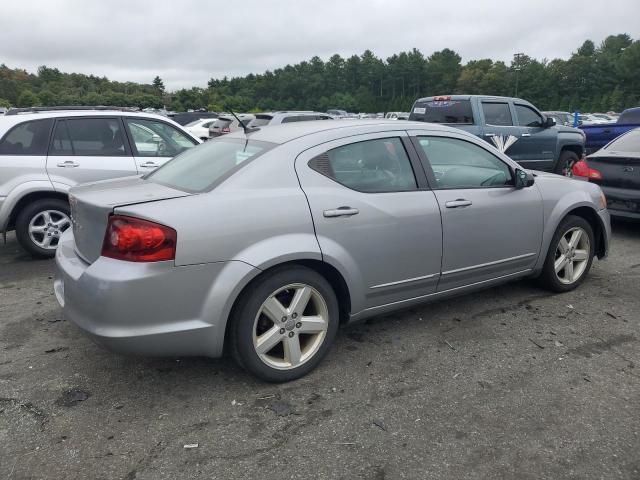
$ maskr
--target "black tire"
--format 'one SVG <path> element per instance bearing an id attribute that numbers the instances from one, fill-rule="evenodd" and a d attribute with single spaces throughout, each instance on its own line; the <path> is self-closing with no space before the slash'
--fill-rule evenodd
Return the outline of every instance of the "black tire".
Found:
<path id="1" fill-rule="evenodd" d="M 17 216 L 15 226 L 16 236 L 18 241 L 23 248 L 35 258 L 53 258 L 55 255 L 55 249 L 45 249 L 33 242 L 29 234 L 29 226 L 31 221 L 41 213 L 48 210 L 63 212 L 68 218 L 70 215 L 70 210 L 68 202 L 60 199 L 50 198 L 43 198 L 35 201 L 29 204 L 20 211 Z"/>
<path id="2" fill-rule="evenodd" d="M 555 167 L 554 173 L 565 176 L 573 177 L 572 168 L 579 160 L 578 156 L 575 152 L 568 150 L 564 150 L 561 154 Z"/>
<path id="3" fill-rule="evenodd" d="M 251 283 L 237 301 L 229 325 L 230 330 L 227 338 L 230 343 L 230 352 L 238 364 L 253 375 L 267 382 L 287 382 L 304 376 L 316 367 L 321 361 L 333 343 L 339 324 L 339 308 L 335 293 L 326 279 L 316 272 L 303 266 L 292 266 L 276 269 L 259 277 Z M 327 307 L 328 315 L 328 326 L 324 339 L 314 355 L 298 366 L 283 370 L 272 367 L 262 361 L 253 345 L 254 323 L 263 303 L 268 297 L 281 288 L 296 283 L 305 284 L 314 288 L 322 297 Z"/>
<path id="4" fill-rule="evenodd" d="M 584 281 L 588 274 L 592 264 L 595 250 L 595 239 L 592 227 L 584 218 L 576 216 L 568 215 L 559 225 L 551 241 L 547 254 L 541 275 L 538 279 L 539 284 L 543 287 L 552 291 L 561 293 L 570 291 L 576 288 Z M 556 273 L 555 268 L 556 254 L 561 238 L 565 235 L 572 229 L 577 227 L 582 228 L 587 234 L 589 241 L 589 249 L 586 267 L 580 277 L 573 282 L 568 284 L 562 282 Z"/>

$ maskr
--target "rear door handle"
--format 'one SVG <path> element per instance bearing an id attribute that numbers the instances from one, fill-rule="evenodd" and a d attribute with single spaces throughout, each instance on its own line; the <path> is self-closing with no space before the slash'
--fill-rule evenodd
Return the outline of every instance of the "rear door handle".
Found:
<path id="1" fill-rule="evenodd" d="M 68 160 L 63 162 L 57 163 L 57 166 L 63 168 L 74 168 L 79 166 L 79 164 L 77 162 Z"/>
<path id="2" fill-rule="evenodd" d="M 455 208 L 464 207 L 472 205 L 472 201 L 464 199 L 455 199 L 457 200 L 445 202 L 445 207 L 448 208 Z"/>
<path id="3" fill-rule="evenodd" d="M 343 206 L 336 209 L 323 210 L 323 216 L 328 218 L 331 217 L 350 216 L 355 215 L 359 213 L 359 209 Z"/>
<path id="4" fill-rule="evenodd" d="M 153 162 L 150 162 L 150 161 L 140 165 L 141 167 L 146 168 L 155 168 L 159 167 L 159 165 Z"/>
<path id="5" fill-rule="evenodd" d="M 529 133 L 524 133 L 520 136 L 525 137 L 531 137 L 531 134 Z"/>

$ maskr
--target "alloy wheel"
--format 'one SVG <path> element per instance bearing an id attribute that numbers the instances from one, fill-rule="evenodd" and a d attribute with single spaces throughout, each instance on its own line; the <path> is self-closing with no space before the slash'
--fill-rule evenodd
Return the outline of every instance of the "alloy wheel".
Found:
<path id="1" fill-rule="evenodd" d="M 561 237 L 556 249 L 554 263 L 554 269 L 557 277 L 561 283 L 568 285 L 578 281 L 584 273 L 589 262 L 590 248 L 590 243 L 589 236 L 583 228 L 579 227 L 574 227 L 570 229 Z"/>
<path id="2" fill-rule="evenodd" d="M 28 232 L 30 240 L 36 245 L 42 249 L 51 250 L 56 249 L 61 235 L 66 230 L 71 226 L 71 221 L 68 215 L 58 210 L 44 210 L 33 216 L 28 225 Z"/>
<path id="3" fill-rule="evenodd" d="M 270 367 L 281 370 L 288 370 L 298 367 L 313 357 L 318 351 L 322 345 L 326 336 L 329 324 L 329 317 L 327 303 L 320 293 L 314 288 L 307 284 L 298 283 L 285 286 L 272 293 L 262 304 L 254 320 L 253 333 L 253 344 L 255 350 L 262 362 Z"/>

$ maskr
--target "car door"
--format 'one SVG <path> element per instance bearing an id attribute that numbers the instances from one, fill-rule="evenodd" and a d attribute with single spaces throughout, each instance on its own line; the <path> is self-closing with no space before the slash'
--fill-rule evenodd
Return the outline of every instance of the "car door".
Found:
<path id="1" fill-rule="evenodd" d="M 341 267 L 348 277 L 352 300 L 352 314 L 365 309 L 435 292 L 440 270 L 442 239 L 439 207 L 433 192 L 428 189 L 425 176 L 414 149 L 407 141 L 407 132 L 396 131 L 355 136 L 329 142 L 312 148 L 300 154 L 296 160 L 296 171 L 309 203 L 318 241 L 323 255 L 330 263 Z"/>
<path id="2" fill-rule="evenodd" d="M 479 143 L 453 133 L 442 134 L 417 132 L 410 132 L 423 162 L 442 213 L 443 245 L 442 270 L 438 291 L 443 291 L 527 272 L 535 265 L 541 246 L 543 226 L 543 209 L 541 196 L 535 186 L 518 189 L 514 187 L 513 169 L 504 161 Z"/>
<path id="3" fill-rule="evenodd" d="M 521 162 L 524 158 L 523 151 L 518 143 L 524 130 L 514 123 L 512 111 L 508 102 L 504 100 L 486 99 L 480 100 L 480 107 L 484 120 L 484 139 L 491 145 L 502 151 L 516 162 Z M 512 143 L 508 146 L 506 142 Z"/>
<path id="4" fill-rule="evenodd" d="M 77 184 L 133 175 L 138 173 L 124 134 L 122 123 L 118 117 L 70 117 L 57 119 L 51 139 L 47 159 L 47 172 L 52 182 L 72 186 Z"/>
<path id="5" fill-rule="evenodd" d="M 130 140 L 135 162 L 140 173 L 147 173 L 159 167 L 183 151 L 198 144 L 195 140 L 185 134 L 169 123 L 150 118 L 122 117 Z"/>
<path id="6" fill-rule="evenodd" d="M 527 105 L 521 104 L 514 102 L 514 108 L 516 119 L 516 123 L 521 130 L 520 137 L 514 146 L 514 152 L 517 152 L 519 158 L 518 162 L 526 168 L 542 170 L 549 170 L 553 169 L 556 152 L 558 129 L 543 127 L 543 118 L 539 112 Z"/>

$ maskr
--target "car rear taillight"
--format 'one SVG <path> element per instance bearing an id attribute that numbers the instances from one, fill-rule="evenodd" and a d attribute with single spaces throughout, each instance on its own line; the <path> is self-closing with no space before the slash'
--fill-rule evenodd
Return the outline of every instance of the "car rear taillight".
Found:
<path id="1" fill-rule="evenodd" d="M 599 170 L 591 168 L 586 161 L 583 159 L 574 164 L 572 168 L 572 172 L 574 176 L 585 177 L 591 179 L 600 180 L 603 178 L 601 173 Z"/>
<path id="2" fill-rule="evenodd" d="M 229 127 L 223 127 L 221 131 L 223 133 L 229 133 L 231 132 Z"/>
<path id="3" fill-rule="evenodd" d="M 119 215 L 112 215 L 109 219 L 103 243 L 101 255 L 106 257 L 133 262 L 151 262 L 171 260 L 175 259 L 175 253 L 177 238 L 177 234 L 175 230 L 164 225 L 132 217 Z"/>

